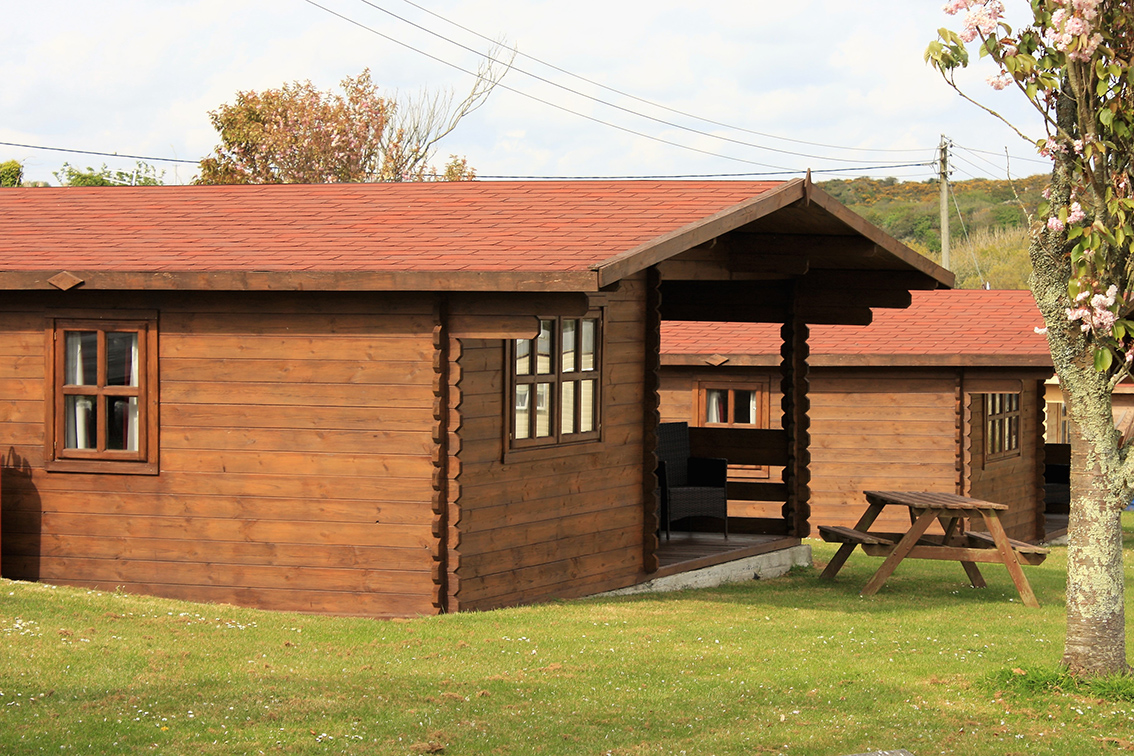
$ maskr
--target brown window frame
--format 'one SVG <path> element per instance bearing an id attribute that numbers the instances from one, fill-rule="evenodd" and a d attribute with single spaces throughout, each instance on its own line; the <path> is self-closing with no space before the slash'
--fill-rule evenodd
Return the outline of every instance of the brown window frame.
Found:
<path id="1" fill-rule="evenodd" d="M 1022 454 L 1021 443 L 1021 393 L 994 392 L 984 394 L 982 402 L 984 437 L 984 457 L 987 462 L 994 462 L 1018 457 Z"/>
<path id="2" fill-rule="evenodd" d="M 507 451 L 546 448 L 601 440 L 603 424 L 604 319 L 602 309 L 595 309 L 579 317 L 539 317 L 541 328 L 546 321 L 554 324 L 551 339 L 551 370 L 547 373 L 538 373 L 536 347 L 539 335 L 532 339 L 510 339 L 506 350 L 507 370 L 507 381 L 505 409 L 507 413 Z M 561 406 L 565 386 L 571 386 L 576 397 L 580 396 L 581 390 L 573 387 L 587 380 L 593 381 L 593 428 L 589 431 L 563 432 Z M 564 370 L 562 342 L 563 324 L 567 321 L 574 321 L 580 325 L 576 338 L 576 366 L 574 370 Z M 550 431 L 547 436 L 537 436 L 537 419 L 535 409 L 537 384 L 550 384 L 548 408 Z M 582 321 L 595 320 L 596 330 L 594 338 L 594 366 L 592 370 L 582 370 L 581 361 Z M 520 386 L 530 386 L 527 437 L 517 438 L 519 390 Z M 518 344 L 525 341 L 530 342 L 529 357 L 532 361 L 531 373 L 521 375 L 517 369 Z M 573 428 L 582 427 L 582 401 L 575 400 Z"/>
<path id="3" fill-rule="evenodd" d="M 696 400 L 697 414 L 696 425 L 700 427 L 749 427 L 767 430 L 769 421 L 769 381 L 765 379 L 739 379 L 734 381 L 720 380 L 699 381 L 696 386 L 697 396 Z M 753 423 L 736 423 L 735 418 L 735 391 L 750 391 L 757 395 L 756 417 Z M 708 422 L 708 395 L 710 390 L 719 390 L 728 391 L 728 420 L 724 422 Z"/>
<path id="4" fill-rule="evenodd" d="M 739 428 L 770 429 L 770 380 L 766 378 L 737 378 L 696 381 L 694 385 L 694 403 L 696 415 L 693 424 L 698 427 L 715 428 Z M 735 423 L 735 391 L 748 391 L 755 392 L 757 397 L 755 423 Z M 708 395 L 711 390 L 728 390 L 728 419 L 725 423 L 708 422 Z M 765 479 L 770 477 L 770 467 L 766 465 L 729 464 L 729 479 L 741 480 L 752 479 Z"/>
<path id="5" fill-rule="evenodd" d="M 157 474 L 159 469 L 158 376 L 158 333 L 156 313 L 114 312 L 105 314 L 85 313 L 48 317 L 46 327 L 45 468 L 50 471 L 65 472 L 131 474 Z M 137 386 L 108 385 L 107 376 L 106 333 L 138 333 Z M 94 398 L 100 409 L 97 413 L 96 449 L 66 448 L 65 407 L 68 396 L 86 396 Z M 106 449 L 108 437 L 106 402 L 109 397 L 138 397 L 138 437 L 136 450 Z M 95 331 L 97 347 L 95 384 L 75 385 L 65 383 L 66 342 L 65 332 Z"/>

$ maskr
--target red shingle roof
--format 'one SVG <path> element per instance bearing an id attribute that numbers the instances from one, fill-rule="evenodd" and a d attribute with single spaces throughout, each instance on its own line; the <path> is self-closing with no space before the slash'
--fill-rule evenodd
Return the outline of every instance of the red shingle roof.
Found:
<path id="1" fill-rule="evenodd" d="M 812 325 L 809 339 L 812 364 L 870 364 L 883 359 L 890 364 L 913 364 L 925 361 L 937 364 L 991 364 L 996 361 L 1018 364 L 1051 364 L 1046 337 L 1034 332 L 1044 322 L 1029 291 L 940 290 L 912 292 L 912 305 L 907 309 L 876 309 L 872 326 Z M 779 326 L 764 324 L 665 322 L 662 329 L 662 353 L 664 363 L 696 364 L 697 358 L 715 355 L 728 356 L 733 364 L 778 364 L 780 345 Z"/>
<path id="2" fill-rule="evenodd" d="M 104 271 L 302 271 L 579 272 L 646 242 L 781 186 L 781 182 L 574 181 L 570 182 L 502 182 L 110 188 L 33 188 L 0 190 L 0 271 L 65 270 Z"/>

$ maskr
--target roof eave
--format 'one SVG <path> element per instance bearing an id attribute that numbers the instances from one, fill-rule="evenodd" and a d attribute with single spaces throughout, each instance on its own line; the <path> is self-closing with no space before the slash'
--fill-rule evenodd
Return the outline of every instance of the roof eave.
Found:
<path id="1" fill-rule="evenodd" d="M 742 203 L 729 207 L 681 228 L 658 237 L 592 266 L 598 277 L 600 287 L 609 285 L 685 251 L 769 214 L 803 198 L 806 193 L 806 182 L 802 179 L 794 179 Z"/>
<path id="2" fill-rule="evenodd" d="M 486 291 L 547 292 L 594 292 L 600 289 L 596 272 L 586 270 L 566 271 L 305 271 L 152 271 L 56 270 L 0 271 L 0 290 L 51 290 L 55 289 L 229 291 Z"/>
<path id="3" fill-rule="evenodd" d="M 1011 355 L 975 354 L 812 354 L 808 357 L 808 365 L 813 368 L 818 367 L 977 367 L 1000 368 L 1033 368 L 1050 370 L 1052 366 L 1050 354 L 1015 354 Z M 743 354 L 715 352 L 710 354 L 668 353 L 662 352 L 660 364 L 670 366 L 761 367 L 778 367 L 783 359 L 777 354 Z"/>
<path id="4" fill-rule="evenodd" d="M 953 288 L 955 284 L 955 274 L 913 250 L 849 209 L 824 190 L 809 181 L 806 187 L 808 201 L 817 205 L 840 221 L 911 267 L 937 281 L 941 288 Z"/>

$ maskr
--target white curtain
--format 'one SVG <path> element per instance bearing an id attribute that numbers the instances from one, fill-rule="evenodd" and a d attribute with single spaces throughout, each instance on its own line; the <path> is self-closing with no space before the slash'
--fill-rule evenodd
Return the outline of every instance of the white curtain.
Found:
<path id="1" fill-rule="evenodd" d="M 139 399 L 133 398 L 128 402 L 127 411 L 126 450 L 137 451 L 139 447 Z M 129 385 L 136 388 L 139 384 L 139 335 L 134 333 L 132 341 Z"/>
<path id="2" fill-rule="evenodd" d="M 706 422 L 711 423 L 721 423 L 726 421 L 722 416 L 721 395 L 723 392 L 711 389 L 707 392 L 706 415 Z"/>
<path id="3" fill-rule="evenodd" d="M 92 424 L 96 422 L 93 415 L 94 407 L 94 398 L 85 396 L 68 397 L 65 407 L 65 447 L 75 449 L 86 449 L 93 448 L 89 442 L 89 431 Z"/>
<path id="4" fill-rule="evenodd" d="M 91 448 L 89 442 L 89 427 L 93 419 L 94 402 L 90 397 L 74 396 L 67 399 L 64 406 L 65 416 L 65 448 L 86 449 Z M 65 345 L 64 382 L 70 385 L 84 385 L 84 353 L 82 332 L 67 332 L 65 336 Z"/>
<path id="5" fill-rule="evenodd" d="M 82 332 L 67 332 L 65 339 L 66 354 L 65 359 L 65 383 L 71 385 L 84 385 L 83 378 L 83 357 Z"/>

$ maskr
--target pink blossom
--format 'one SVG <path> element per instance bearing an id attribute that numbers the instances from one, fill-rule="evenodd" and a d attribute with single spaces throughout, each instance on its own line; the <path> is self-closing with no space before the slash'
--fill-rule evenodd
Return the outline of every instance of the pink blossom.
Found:
<path id="1" fill-rule="evenodd" d="M 964 25 L 960 36 L 966 42 L 971 42 L 979 35 L 986 36 L 995 31 L 997 23 L 1004 13 L 1004 7 L 1001 0 L 982 0 L 971 2 L 967 5 L 967 12 L 964 18 Z"/>
<path id="2" fill-rule="evenodd" d="M 1004 89 L 1012 84 L 1014 80 L 1010 73 L 1002 72 L 999 74 L 993 75 L 989 75 L 986 80 L 989 85 L 994 89 L 999 91 Z"/>
<path id="3" fill-rule="evenodd" d="M 1073 202 L 1070 207 L 1067 220 L 1070 223 L 1075 224 L 1084 220 L 1086 216 L 1084 211 L 1083 211 L 1079 202 Z"/>
<path id="4" fill-rule="evenodd" d="M 1058 217 L 1052 216 L 1047 220 L 1047 228 L 1058 233 L 1063 231 L 1065 227 L 1064 223 Z"/>
<path id="5" fill-rule="evenodd" d="M 1079 321 L 1081 330 L 1085 333 L 1093 331 L 1097 333 L 1110 333 L 1118 319 L 1117 315 L 1114 309 L 1118 294 L 1117 286 L 1112 284 L 1104 293 L 1093 293 L 1089 290 L 1081 292 L 1075 299 L 1076 307 L 1066 309 L 1066 314 L 1069 322 Z M 1088 307 L 1083 304 L 1086 299 L 1090 300 Z"/>
<path id="6" fill-rule="evenodd" d="M 1093 20 L 1097 15 L 1097 6 L 1100 0 L 1073 0 L 1072 7 L 1087 20 Z"/>
<path id="7" fill-rule="evenodd" d="M 1061 8 L 1052 13 L 1051 26 L 1044 31 L 1044 41 L 1047 46 L 1064 53 L 1072 60 L 1089 62 L 1102 40 L 1100 33 L 1093 33 L 1089 22 L 1097 17 L 1097 0 L 1074 1 L 1067 7 Z"/>
<path id="8" fill-rule="evenodd" d="M 954 15 L 962 10 L 967 10 L 971 5 L 973 0 L 951 0 L 943 6 L 944 12 L 950 15 Z"/>

